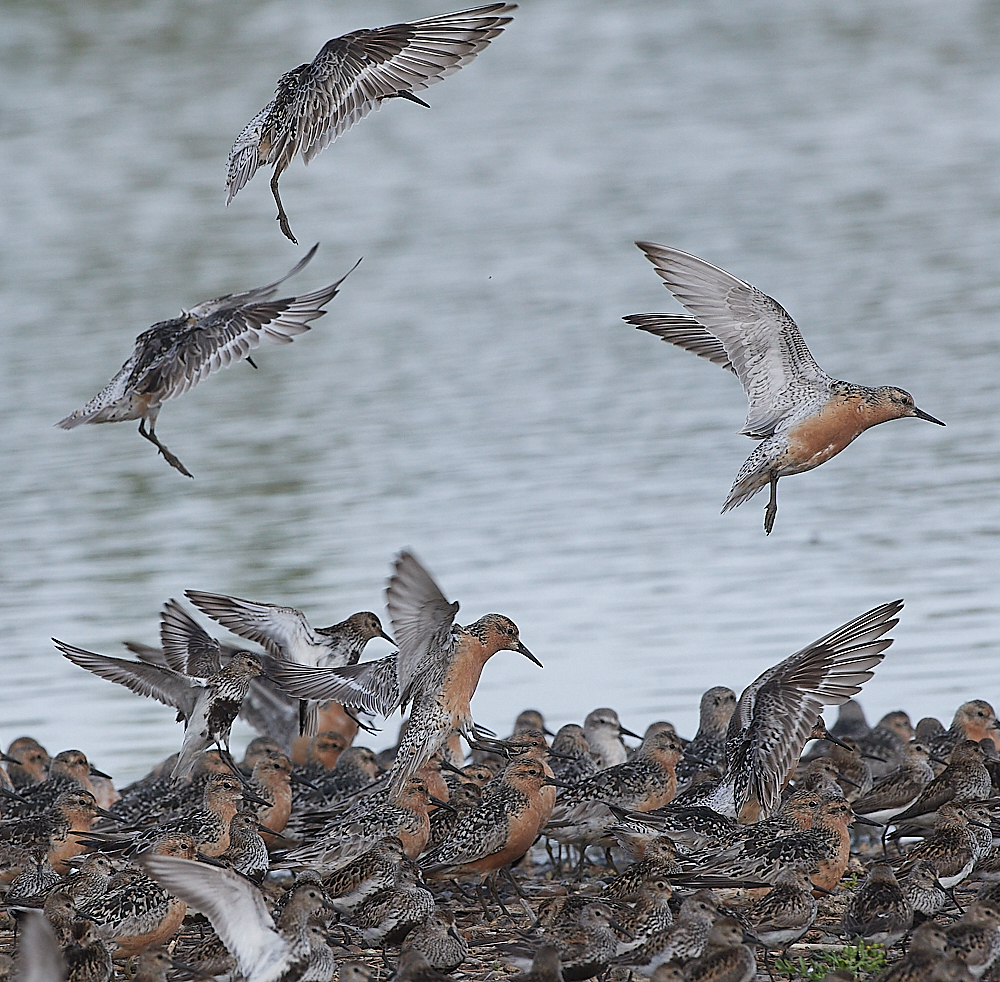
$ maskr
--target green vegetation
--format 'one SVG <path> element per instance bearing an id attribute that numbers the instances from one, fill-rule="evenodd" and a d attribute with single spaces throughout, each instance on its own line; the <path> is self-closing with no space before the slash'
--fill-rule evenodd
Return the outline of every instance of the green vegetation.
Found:
<path id="1" fill-rule="evenodd" d="M 883 970 L 886 964 L 886 955 L 884 947 L 878 944 L 866 944 L 859 939 L 857 946 L 847 946 L 837 951 L 819 951 L 810 953 L 809 957 L 801 956 L 795 959 L 775 959 L 775 970 L 782 974 L 797 978 L 821 980 L 829 973 L 838 970 L 847 970 L 853 972 L 860 980 L 874 976 Z"/>

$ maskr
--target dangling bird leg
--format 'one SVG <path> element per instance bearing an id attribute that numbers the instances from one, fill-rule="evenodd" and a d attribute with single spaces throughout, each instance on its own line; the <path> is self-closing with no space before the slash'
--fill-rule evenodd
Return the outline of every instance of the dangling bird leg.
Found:
<path id="1" fill-rule="evenodd" d="M 777 512 L 778 508 L 777 503 L 777 489 L 778 477 L 772 474 L 770 478 L 770 498 L 765 513 L 764 529 L 767 536 L 771 533 Z"/>
<path id="2" fill-rule="evenodd" d="M 270 184 L 271 190 L 277 205 L 278 211 L 277 219 L 279 222 L 282 233 L 295 244 L 298 243 L 290 228 L 287 216 L 282 205 L 278 189 L 278 181 L 281 172 L 277 167 L 272 176 Z"/>
<path id="3" fill-rule="evenodd" d="M 193 478 L 193 476 L 173 453 L 171 453 L 165 445 L 161 443 L 155 435 L 155 425 L 151 423 L 148 432 L 145 427 L 146 421 L 144 417 L 140 421 L 138 430 L 139 434 L 156 446 L 168 464 L 186 476 Z"/>

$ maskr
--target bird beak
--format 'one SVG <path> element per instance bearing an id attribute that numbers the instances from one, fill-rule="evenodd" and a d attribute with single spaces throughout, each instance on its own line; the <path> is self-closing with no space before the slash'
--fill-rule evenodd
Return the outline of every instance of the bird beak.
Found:
<path id="1" fill-rule="evenodd" d="M 21 766 L 21 762 L 15 758 L 5 753 L 0 752 L 0 761 L 8 763 L 12 763 Z"/>
<path id="2" fill-rule="evenodd" d="M 556 735 L 543 724 L 542 729 L 543 734 L 553 738 Z"/>
<path id="3" fill-rule="evenodd" d="M 457 815 L 458 813 L 456 809 L 447 802 L 428 793 L 427 798 L 438 807 L 443 808 Z"/>
<path id="4" fill-rule="evenodd" d="M 608 922 L 614 929 L 625 935 L 627 939 L 634 940 L 634 936 L 628 930 L 623 927 L 616 921 L 612 919 Z"/>
<path id="5" fill-rule="evenodd" d="M 542 781 L 543 785 L 566 788 L 572 788 L 573 785 L 553 777 L 547 777 Z"/>
<path id="6" fill-rule="evenodd" d="M 819 892 L 825 895 L 832 896 L 834 895 L 832 891 L 816 885 L 812 883 L 812 890 Z"/>
<path id="7" fill-rule="evenodd" d="M 89 769 L 89 775 L 96 776 L 110 780 L 112 780 L 110 775 L 98 769 L 92 764 L 90 764 Z"/>
<path id="8" fill-rule="evenodd" d="M 454 939 L 460 943 L 463 941 L 463 940 L 453 925 L 448 928 L 447 933 Z"/>
<path id="9" fill-rule="evenodd" d="M 943 422 L 916 407 L 914 407 L 913 416 L 942 426 L 947 425 Z"/>
<path id="10" fill-rule="evenodd" d="M 541 662 L 537 659 L 525 645 L 519 641 L 518 641 L 514 650 L 520 653 L 534 663 L 539 667 L 544 667 Z"/>
<path id="11" fill-rule="evenodd" d="M 395 646 L 395 642 L 384 630 L 380 630 L 378 636 L 386 640 Z"/>
<path id="12" fill-rule="evenodd" d="M 561 759 L 571 760 L 575 758 L 570 755 L 559 752 L 553 751 L 550 747 L 546 752 L 548 756 L 555 757 Z"/>
<path id="13" fill-rule="evenodd" d="M 642 738 L 640 735 L 620 725 L 619 726 L 619 734 L 632 737 L 641 740 Z"/>
<path id="14" fill-rule="evenodd" d="M 853 818 L 854 822 L 879 828 L 884 827 L 883 823 L 879 823 L 866 817 L 854 814 Z"/>
<path id="15" fill-rule="evenodd" d="M 847 744 L 834 736 L 827 731 L 826 735 L 822 738 L 854 754 L 855 747 L 854 749 Z"/>
<path id="16" fill-rule="evenodd" d="M 875 760 L 881 762 L 886 763 L 888 762 L 886 758 L 873 754 L 865 752 L 861 753 L 861 757 L 865 759 Z"/>
<path id="17" fill-rule="evenodd" d="M 860 788 L 860 786 L 856 783 L 842 774 L 838 774 L 837 780 L 855 788 Z"/>
<path id="18" fill-rule="evenodd" d="M 464 776 L 463 772 L 461 769 L 442 757 L 440 760 L 440 765 L 442 769 L 447 770 L 459 775 Z"/>
<path id="19" fill-rule="evenodd" d="M 928 759 L 932 761 L 946 766 L 948 765 L 948 761 L 942 758 L 932 754 L 928 754 Z"/>
<path id="20" fill-rule="evenodd" d="M 258 823 L 258 828 L 273 835 L 277 836 L 281 835 L 281 833 L 261 823 Z"/>
<path id="21" fill-rule="evenodd" d="M 117 824 L 119 821 L 118 817 L 111 812 L 105 809 L 99 807 L 95 807 L 95 812 L 102 817 L 112 820 Z"/>
<path id="22" fill-rule="evenodd" d="M 986 824 L 974 819 L 968 818 L 967 820 L 969 824 L 986 829 L 990 829 L 992 827 L 988 824 Z"/>
<path id="23" fill-rule="evenodd" d="M 25 803 L 29 800 L 16 792 L 2 787 L 0 787 L 0 797 L 3 797 L 23 803 Z"/>
<path id="24" fill-rule="evenodd" d="M 244 800 L 249 802 L 267 807 L 272 807 L 272 803 L 258 796 L 252 792 L 245 785 L 242 791 L 242 796 Z"/>
<path id="25" fill-rule="evenodd" d="M 291 781 L 297 784 L 308 788 L 315 791 L 319 790 L 318 786 L 308 780 L 300 775 L 293 771 L 291 775 Z"/>

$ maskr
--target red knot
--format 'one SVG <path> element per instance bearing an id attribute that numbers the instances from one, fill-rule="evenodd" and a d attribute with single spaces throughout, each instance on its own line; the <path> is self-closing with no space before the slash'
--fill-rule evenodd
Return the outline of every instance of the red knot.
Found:
<path id="1" fill-rule="evenodd" d="M 669 314 L 637 314 L 624 320 L 730 370 L 740 379 L 750 403 L 742 434 L 761 442 L 743 465 L 722 510 L 735 508 L 769 485 L 771 494 L 763 526 L 769 535 L 777 512 L 777 485 L 779 478 L 811 470 L 836 455 L 868 428 L 892 419 L 913 417 L 945 425 L 915 406 L 912 395 L 896 386 L 871 387 L 833 379 L 818 366 L 793 320 L 776 301 L 724 270 L 679 250 L 649 242 L 637 242 L 667 287 L 692 316 Z"/>

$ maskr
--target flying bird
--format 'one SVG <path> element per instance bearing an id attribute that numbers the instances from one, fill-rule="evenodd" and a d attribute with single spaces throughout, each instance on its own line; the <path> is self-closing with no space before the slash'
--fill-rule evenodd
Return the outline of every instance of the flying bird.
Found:
<path id="1" fill-rule="evenodd" d="M 279 177 L 299 153 L 306 164 L 358 121 L 389 99 L 401 98 L 430 108 L 412 93 L 423 90 L 463 67 L 503 31 L 517 5 L 500 2 L 410 22 L 353 32 L 328 41 L 311 63 L 305 63 L 280 77 L 274 97 L 243 129 L 230 152 L 227 180 L 227 206 L 262 165 L 274 166 L 270 185 L 278 210 L 277 220 L 285 237 L 296 242 L 278 193 Z"/>
<path id="2" fill-rule="evenodd" d="M 193 476 L 173 453 L 155 436 L 155 423 L 163 403 L 188 391 L 212 373 L 244 359 L 256 368 L 249 354 L 263 341 L 278 344 L 290 344 L 295 336 L 310 330 L 309 323 L 327 313 L 323 308 L 336 295 L 346 275 L 330 285 L 300 296 L 271 299 L 279 285 L 305 268 L 318 249 L 318 242 L 290 272 L 267 286 L 202 302 L 171 320 L 159 322 L 138 336 L 133 352 L 118 372 L 93 399 L 54 425 L 67 430 L 82 424 L 139 420 L 138 433 L 155 445 L 168 463 L 187 477 Z"/>
<path id="3" fill-rule="evenodd" d="M 769 484 L 771 496 L 765 514 L 764 531 L 770 535 L 777 511 L 777 483 L 780 478 L 813 469 L 836 455 L 868 428 L 891 419 L 915 417 L 941 425 L 946 425 L 915 406 L 912 395 L 896 386 L 871 387 L 831 378 L 817 365 L 791 316 L 773 299 L 719 267 L 679 250 L 650 242 L 636 242 L 672 294 L 693 316 L 656 313 L 628 315 L 623 320 L 733 372 L 740 379 L 750 403 L 742 434 L 761 441 L 740 470 L 722 510 L 735 509 Z"/>

